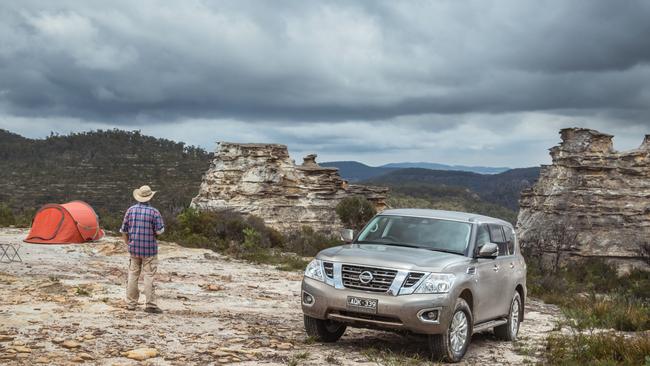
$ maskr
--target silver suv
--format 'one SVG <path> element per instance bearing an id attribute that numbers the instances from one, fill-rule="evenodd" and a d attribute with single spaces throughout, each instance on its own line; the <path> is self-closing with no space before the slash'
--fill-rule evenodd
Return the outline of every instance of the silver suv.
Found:
<path id="1" fill-rule="evenodd" d="M 473 214 L 447 211 L 412 209 L 386 210 L 374 217 L 356 237 L 351 230 L 342 230 L 342 238 L 349 243 L 321 251 L 306 269 L 302 284 L 302 306 L 305 328 L 308 335 L 321 342 L 336 342 L 344 333 L 347 326 L 411 332 L 426 335 L 434 358 L 454 362 L 459 362 L 467 350 L 472 334 L 491 328 L 502 339 L 512 341 L 516 339 L 520 324 L 524 318 L 524 303 L 526 296 L 526 265 L 518 247 L 516 236 L 511 224 L 499 219 Z"/>

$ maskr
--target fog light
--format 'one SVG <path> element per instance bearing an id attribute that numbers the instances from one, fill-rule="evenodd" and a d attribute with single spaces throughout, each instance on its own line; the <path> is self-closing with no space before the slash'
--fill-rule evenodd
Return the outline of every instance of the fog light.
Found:
<path id="1" fill-rule="evenodd" d="M 418 313 L 418 317 L 422 322 L 429 323 L 436 323 L 436 325 L 439 321 L 439 315 L 440 309 L 423 309 Z"/>
<path id="2" fill-rule="evenodd" d="M 314 304 L 314 297 L 311 295 L 305 292 L 303 292 L 303 296 L 302 298 L 303 304 L 310 306 Z"/>
<path id="3" fill-rule="evenodd" d="M 438 310 L 434 310 L 423 313 L 423 317 L 424 319 L 434 321 L 438 320 Z"/>

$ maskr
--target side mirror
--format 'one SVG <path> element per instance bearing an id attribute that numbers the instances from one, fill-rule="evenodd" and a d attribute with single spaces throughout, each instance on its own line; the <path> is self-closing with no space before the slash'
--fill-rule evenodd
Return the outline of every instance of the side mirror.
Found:
<path id="1" fill-rule="evenodd" d="M 494 258 L 498 256 L 499 249 L 497 244 L 493 243 L 487 243 L 485 244 L 479 248 L 478 257 L 483 258 Z"/>
<path id="2" fill-rule="evenodd" d="M 341 240 L 345 242 L 346 243 L 350 243 L 353 241 L 354 237 L 354 231 L 350 229 L 342 229 L 340 233 Z"/>

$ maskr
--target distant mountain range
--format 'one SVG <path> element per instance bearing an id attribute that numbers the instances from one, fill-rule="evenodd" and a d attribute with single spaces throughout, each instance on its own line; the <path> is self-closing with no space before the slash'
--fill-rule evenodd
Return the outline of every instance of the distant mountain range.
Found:
<path id="1" fill-rule="evenodd" d="M 540 167 L 512 169 L 498 174 L 481 174 L 470 172 L 435 170 L 416 168 L 410 168 L 395 170 L 382 175 L 367 179 L 360 183 L 387 186 L 394 190 L 413 195 L 417 191 L 436 189 L 440 187 L 463 187 L 476 193 L 482 200 L 493 203 L 512 210 L 517 211 L 519 197 L 521 190 L 532 186 L 538 179 L 540 172 Z"/>
<path id="2" fill-rule="evenodd" d="M 453 169 L 399 168 L 398 165 L 421 164 L 419 163 L 402 163 L 390 164 L 379 167 L 372 167 L 356 161 L 323 162 L 319 165 L 339 168 L 341 176 L 352 182 L 390 187 L 393 194 L 423 199 L 430 203 L 434 203 L 434 208 L 441 207 L 451 207 L 459 210 L 484 211 L 479 213 L 490 214 L 513 221 L 519 208 L 518 202 L 521 190 L 532 186 L 538 179 L 540 172 L 540 167 L 511 169 L 503 168 L 473 167 L 484 172 L 489 171 L 495 172 L 502 169 L 507 169 L 497 173 L 485 174 L 469 171 L 461 171 Z M 509 212 L 499 212 L 498 207 L 506 208 Z M 422 163 L 428 166 L 438 166 L 438 164 Z M 405 201 L 412 205 L 418 202 L 412 201 Z M 454 190 L 453 187 L 466 190 L 462 191 Z M 492 204 L 497 206 L 489 206 L 480 202 Z"/>
<path id="3" fill-rule="evenodd" d="M 319 163 L 320 166 L 329 167 L 335 167 L 339 169 L 339 174 L 345 179 L 351 182 L 357 182 L 367 180 L 396 170 L 399 168 L 372 167 L 356 161 L 336 161 L 330 162 Z"/>
<path id="4" fill-rule="evenodd" d="M 466 166 L 460 165 L 448 165 L 436 163 L 418 162 L 411 162 L 391 163 L 376 167 L 371 166 L 355 161 L 333 161 L 329 162 L 319 163 L 319 165 L 329 167 L 337 167 L 342 177 L 352 182 L 357 182 L 373 178 L 397 170 L 407 168 L 419 168 L 432 170 L 449 171 L 462 171 L 480 174 L 498 174 L 512 169 L 505 167 Z"/>
<path id="5" fill-rule="evenodd" d="M 379 166 L 382 168 L 421 168 L 434 170 L 457 171 L 464 171 L 482 174 L 497 174 L 512 169 L 507 167 L 497 167 L 475 166 L 453 165 L 449 165 L 436 163 L 422 162 L 401 162 L 399 163 L 392 163 Z"/>

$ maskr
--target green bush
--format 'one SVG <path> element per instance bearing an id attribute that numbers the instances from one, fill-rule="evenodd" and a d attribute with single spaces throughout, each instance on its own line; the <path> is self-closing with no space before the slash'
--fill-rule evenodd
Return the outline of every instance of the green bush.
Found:
<path id="1" fill-rule="evenodd" d="M 37 210 L 34 208 L 30 209 L 26 209 L 20 210 L 12 209 L 11 205 L 4 203 L 0 203 L 0 227 L 4 227 L 13 226 L 17 227 L 24 228 L 30 227 L 34 216 Z"/>
<path id="2" fill-rule="evenodd" d="M 6 227 L 11 226 L 16 224 L 16 219 L 14 215 L 13 210 L 7 205 L 3 203 L 1 204 L 0 205 L 0 227 Z"/>
<path id="3" fill-rule="evenodd" d="M 233 257 L 250 261 L 254 263 L 263 263 L 275 265 L 281 270 L 291 270 L 304 269 L 307 263 L 301 256 L 313 256 L 320 250 L 331 245 L 338 244 L 338 240 L 315 231 L 308 227 L 303 227 L 300 231 L 293 233 L 286 237 L 277 231 L 265 225 L 260 218 L 253 216 L 246 216 L 230 211 L 204 211 L 188 208 L 175 217 L 166 219 L 166 230 L 160 240 L 173 241 L 187 247 L 196 247 L 205 248 L 224 253 Z"/>
<path id="4" fill-rule="evenodd" d="M 315 231 L 310 226 L 303 226 L 300 231 L 295 231 L 287 235 L 286 241 L 283 246 L 283 250 L 295 253 L 302 256 L 315 256 L 320 250 L 341 244 L 340 238 L 333 236 L 328 236 L 323 233 Z"/>
<path id="5" fill-rule="evenodd" d="M 376 214 L 376 210 L 373 204 L 364 197 L 357 196 L 355 197 L 348 197 L 340 201 L 336 207 L 336 212 L 339 218 L 345 226 L 352 229 L 359 230 Z"/>
<path id="6" fill-rule="evenodd" d="M 643 365 L 650 365 L 650 337 L 642 335 L 638 336 L 625 336 L 606 333 L 594 334 L 583 334 L 579 333 L 571 335 L 553 335 L 548 338 L 546 349 L 547 365 L 627 365 L 633 366 Z"/>
<path id="7" fill-rule="evenodd" d="M 581 329 L 592 328 L 611 328 L 624 331 L 641 331 L 650 329 L 650 272 L 639 270 L 635 270 L 623 276 L 619 276 L 615 268 L 601 259 L 590 258 L 581 260 L 561 268 L 555 273 L 546 269 L 537 261 L 528 261 L 528 274 L 527 283 L 530 296 L 537 297 L 548 303 L 558 304 L 566 316 L 573 320 L 573 325 Z"/>

